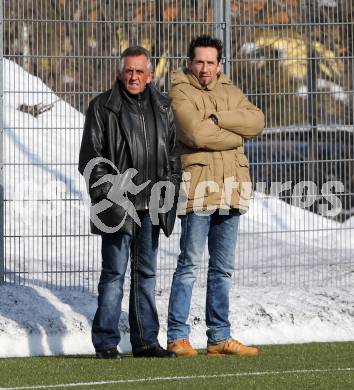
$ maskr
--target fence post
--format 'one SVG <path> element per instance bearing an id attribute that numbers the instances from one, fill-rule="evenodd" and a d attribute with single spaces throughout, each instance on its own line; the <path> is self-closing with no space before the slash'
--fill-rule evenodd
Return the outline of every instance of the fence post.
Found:
<path id="1" fill-rule="evenodd" d="M 157 42 L 155 42 L 155 49 L 154 53 L 152 53 L 156 58 L 156 66 L 160 58 L 163 51 L 164 34 L 163 21 L 163 1 L 159 0 L 155 0 L 155 14 L 156 20 L 155 18 L 156 28 L 156 34 Z"/>
<path id="2" fill-rule="evenodd" d="M 308 176 L 308 180 L 315 182 L 318 186 L 318 172 L 316 168 L 318 157 L 318 141 L 317 118 L 317 64 L 316 53 L 314 49 L 312 33 L 315 24 L 316 6 L 315 2 L 309 0 L 307 5 L 308 5 L 306 21 L 307 23 L 308 50 L 307 71 L 307 81 L 308 91 L 307 107 L 308 121 L 310 126 L 309 141 L 308 163 L 309 167 Z"/>
<path id="3" fill-rule="evenodd" d="M 219 39 L 222 40 L 224 39 L 223 32 L 223 25 L 224 21 L 223 14 L 224 9 L 223 8 L 223 2 L 219 0 L 214 0 L 213 3 L 213 33 L 214 37 Z"/>
<path id="4" fill-rule="evenodd" d="M 224 36 L 224 54 L 225 58 L 224 71 L 227 76 L 231 78 L 231 9 L 230 0 L 225 0 L 224 3 L 224 17 L 225 21 Z"/>
<path id="5" fill-rule="evenodd" d="M 230 0 L 218 1 L 220 0 L 214 0 L 213 5 L 213 20 L 214 24 L 213 29 L 214 36 L 222 41 L 224 50 L 223 54 L 224 60 L 224 73 L 230 77 L 230 67 L 231 45 L 231 38 L 230 34 L 231 24 L 231 17 Z"/>
<path id="6" fill-rule="evenodd" d="M 0 285 L 5 283 L 4 268 L 5 264 L 4 259 L 4 192 L 3 169 L 3 106 L 3 1 L 0 1 Z"/>

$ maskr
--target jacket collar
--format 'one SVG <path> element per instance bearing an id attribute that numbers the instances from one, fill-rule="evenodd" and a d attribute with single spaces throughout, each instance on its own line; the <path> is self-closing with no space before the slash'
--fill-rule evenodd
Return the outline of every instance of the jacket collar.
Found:
<path id="1" fill-rule="evenodd" d="M 116 80 L 112 88 L 109 96 L 104 106 L 117 114 L 119 114 L 122 103 L 122 100 L 120 88 L 118 80 Z"/>
<path id="2" fill-rule="evenodd" d="M 173 72 L 171 80 L 173 86 L 179 84 L 187 83 L 191 85 L 200 90 L 204 90 L 209 91 L 215 89 L 218 85 L 223 84 L 232 84 L 232 82 L 225 74 L 221 73 L 216 76 L 211 82 L 211 83 L 204 87 L 199 82 L 196 76 L 194 76 L 187 68 L 182 70 L 178 70 Z"/>
<path id="3" fill-rule="evenodd" d="M 121 108 L 122 102 L 122 93 L 120 84 L 118 80 L 116 80 L 112 88 L 108 98 L 104 106 L 117 114 L 119 114 Z M 157 104 L 162 111 L 166 109 L 171 103 L 171 99 L 160 92 L 152 82 L 145 87 L 150 89 L 152 101 L 153 104 Z"/>
<path id="4" fill-rule="evenodd" d="M 157 104 L 162 111 L 166 110 L 171 104 L 171 98 L 167 95 L 164 94 L 159 91 L 155 85 L 155 84 L 152 83 L 148 85 L 148 89 L 149 87 L 153 103 Z"/>

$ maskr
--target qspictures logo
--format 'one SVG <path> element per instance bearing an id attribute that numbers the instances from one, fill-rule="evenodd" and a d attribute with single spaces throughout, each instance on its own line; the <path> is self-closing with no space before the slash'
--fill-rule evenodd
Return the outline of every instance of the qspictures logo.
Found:
<path id="1" fill-rule="evenodd" d="M 75 201 L 71 202 L 72 198 L 71 187 L 61 180 L 52 180 L 45 183 L 37 183 L 27 180 L 17 187 L 13 194 L 14 201 L 10 203 L 11 215 L 20 219 L 22 225 L 29 224 L 28 228 L 39 225 L 39 221 L 53 220 L 59 218 L 67 212 L 68 204 L 82 213 L 89 215 L 92 222 L 99 230 L 105 233 L 114 233 L 120 230 L 129 217 L 138 225 L 142 225 L 134 203 L 135 197 L 143 191 L 150 184 L 149 180 L 137 185 L 133 182 L 139 172 L 133 167 L 121 173 L 110 160 L 102 158 L 95 158 L 88 163 L 84 171 L 87 193 L 95 193 L 100 195 L 94 199 L 88 199 L 86 194 L 76 191 Z M 184 172 L 182 182 L 177 195 L 174 183 L 170 181 L 160 181 L 156 183 L 149 189 L 148 210 L 152 223 L 158 226 L 159 222 L 159 214 L 169 212 L 177 202 L 178 214 L 183 215 L 190 211 L 200 215 L 210 215 L 217 209 L 224 215 L 228 214 L 236 194 L 239 207 L 247 211 L 252 195 L 252 182 L 238 182 L 235 177 L 227 177 L 221 185 L 213 181 L 199 181 L 188 172 Z M 325 217 L 334 218 L 343 211 L 341 198 L 337 195 L 345 192 L 344 184 L 339 181 L 328 181 L 319 186 L 311 181 L 300 181 L 295 183 L 291 181 L 284 182 L 255 182 L 255 191 L 271 199 L 277 199 L 288 198 L 288 202 L 299 208 L 309 210 L 316 203 L 317 213 Z M 109 213 L 111 208 L 117 206 L 121 207 L 123 211 L 123 217 L 116 226 L 108 226 L 103 220 L 102 213 Z M 104 174 L 97 179 L 93 179 L 92 174 L 96 166 L 101 164 L 108 164 L 112 173 Z M 220 198 L 220 204 L 209 202 L 210 198 Z"/>
<path id="2" fill-rule="evenodd" d="M 83 175 L 85 179 L 88 192 L 110 183 L 110 187 L 99 201 L 91 204 L 90 217 L 93 224 L 101 231 L 107 233 L 117 232 L 122 227 L 129 215 L 140 227 L 140 220 L 132 199 L 149 185 L 150 179 L 139 186 L 134 183 L 134 178 L 138 172 L 135 168 L 129 168 L 122 174 L 110 160 L 103 158 L 95 158 L 90 161 L 85 168 Z M 199 215 L 211 214 L 218 209 L 224 214 L 228 214 L 235 190 L 238 195 L 238 204 L 243 210 L 247 210 L 252 193 L 252 182 L 239 182 L 232 176 L 226 178 L 221 186 L 213 180 L 196 182 L 195 187 L 191 186 L 192 177 L 190 172 L 184 172 L 182 183 L 177 199 L 178 205 L 178 215 L 186 214 L 186 205 L 192 198 L 192 211 Z M 283 191 L 291 191 L 292 204 L 297 207 L 309 209 L 316 201 L 320 202 L 318 210 L 321 215 L 327 217 L 334 217 L 342 211 L 342 203 L 337 193 L 344 193 L 344 185 L 339 181 L 329 181 L 323 184 L 320 191 L 315 183 L 308 181 L 301 181 L 297 183 L 288 181 L 284 183 L 278 182 L 270 182 L 270 196 L 280 198 Z M 159 224 L 158 214 L 170 211 L 176 201 L 176 191 L 174 183 L 170 181 L 159 181 L 153 185 L 151 189 L 148 210 L 153 224 Z M 114 205 L 119 205 L 124 211 L 124 217 L 117 226 L 111 227 L 106 225 L 98 215 Z M 105 174 L 92 184 L 91 176 L 97 164 L 108 164 L 115 174 Z M 220 204 L 214 204 L 208 205 L 207 198 L 213 193 L 220 193 Z M 265 193 L 264 183 L 256 183 L 256 190 Z"/>

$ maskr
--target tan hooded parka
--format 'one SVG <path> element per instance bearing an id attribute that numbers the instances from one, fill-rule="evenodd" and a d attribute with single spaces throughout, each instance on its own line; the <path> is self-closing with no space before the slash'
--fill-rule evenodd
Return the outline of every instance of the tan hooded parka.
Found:
<path id="1" fill-rule="evenodd" d="M 180 204 L 179 214 L 195 211 L 236 208 L 242 213 L 247 211 L 252 188 L 249 172 L 249 164 L 243 148 L 244 140 L 259 135 L 264 126 L 264 116 L 261 110 L 252 104 L 236 86 L 223 74 L 218 75 L 209 85 L 202 87 L 196 77 L 187 70 L 179 70 L 172 74 L 172 87 L 170 93 L 177 126 L 177 136 L 180 142 L 180 146 L 183 175 L 182 187 L 188 199 Z M 212 114 L 217 118 L 217 126 L 209 119 Z"/>

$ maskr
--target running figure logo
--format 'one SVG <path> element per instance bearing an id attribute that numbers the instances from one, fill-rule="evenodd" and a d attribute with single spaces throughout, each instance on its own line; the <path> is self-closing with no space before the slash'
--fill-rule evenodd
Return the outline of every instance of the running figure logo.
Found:
<path id="1" fill-rule="evenodd" d="M 128 194 L 136 195 L 144 189 L 150 182 L 149 180 L 138 186 L 134 184 L 133 179 L 138 172 L 135 168 L 128 168 L 122 175 L 113 163 L 109 160 L 101 157 L 97 157 L 89 161 L 85 168 L 83 175 L 85 179 L 88 191 L 90 189 L 90 177 L 95 166 L 102 163 L 108 163 L 118 174 L 106 174 L 94 183 L 91 186 L 91 188 L 95 188 L 109 181 L 112 185 L 105 198 L 101 200 L 97 203 L 91 206 L 90 213 L 90 217 L 95 226 L 105 233 L 115 233 L 123 226 L 128 215 L 141 227 L 141 222 L 134 205 L 129 199 Z M 118 205 L 124 209 L 125 211 L 124 217 L 118 226 L 111 227 L 104 224 L 98 216 L 98 214 L 108 209 L 114 204 Z"/>

